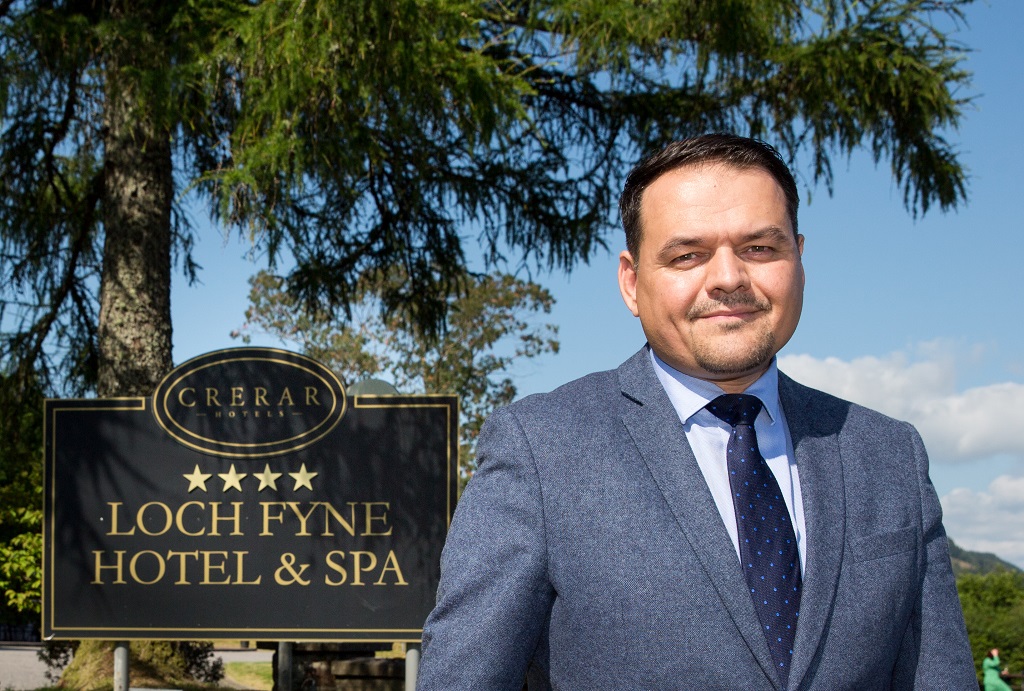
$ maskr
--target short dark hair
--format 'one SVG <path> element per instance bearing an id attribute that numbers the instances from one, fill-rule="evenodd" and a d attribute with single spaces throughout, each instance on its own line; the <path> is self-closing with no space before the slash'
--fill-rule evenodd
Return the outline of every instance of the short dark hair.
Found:
<path id="1" fill-rule="evenodd" d="M 718 163 L 741 169 L 757 168 L 765 171 L 775 179 L 784 193 L 787 210 L 794 234 L 797 234 L 797 218 L 799 196 L 794 178 L 787 165 L 775 148 L 760 140 L 731 134 L 715 133 L 702 135 L 674 142 L 638 163 L 628 175 L 619 202 L 620 217 L 625 231 L 627 248 L 636 263 L 639 259 L 639 250 L 642 234 L 641 204 L 644 192 L 657 179 L 670 171 L 692 165 Z"/>

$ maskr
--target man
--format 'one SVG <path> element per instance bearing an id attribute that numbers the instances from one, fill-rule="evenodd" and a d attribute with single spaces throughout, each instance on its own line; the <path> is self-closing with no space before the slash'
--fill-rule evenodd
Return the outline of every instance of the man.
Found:
<path id="1" fill-rule="evenodd" d="M 425 627 L 420 689 L 516 689 L 528 673 L 530 689 L 698 689 L 763 690 L 977 689 L 973 663 L 953 579 L 937 497 L 928 477 L 927 456 L 913 427 L 796 383 L 776 370 L 775 355 L 792 336 L 800 317 L 804 281 L 794 179 L 774 149 L 760 142 L 728 135 L 709 135 L 676 143 L 638 165 L 629 176 L 619 205 L 628 243 L 618 267 L 622 298 L 643 327 L 649 344 L 616 370 L 590 375 L 543 396 L 531 396 L 491 415 L 478 440 L 479 467 L 457 509 L 445 549 L 437 605 Z"/>

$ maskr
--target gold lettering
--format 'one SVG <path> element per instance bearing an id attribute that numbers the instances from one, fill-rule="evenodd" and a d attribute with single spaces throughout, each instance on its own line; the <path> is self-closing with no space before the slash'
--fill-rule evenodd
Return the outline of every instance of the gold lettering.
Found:
<path id="1" fill-rule="evenodd" d="M 111 583 L 116 584 L 125 584 L 126 582 L 123 578 L 123 560 L 126 552 L 123 550 L 118 550 L 114 552 L 116 560 L 116 563 L 112 565 L 105 565 L 101 563 L 103 551 L 93 551 L 94 557 L 94 580 L 90 583 L 102 585 L 101 571 L 108 569 L 114 570 L 116 574 L 116 579 Z"/>
<path id="2" fill-rule="evenodd" d="M 301 523 L 300 532 L 296 532 L 296 536 L 310 536 L 311 534 L 307 529 L 306 525 L 308 519 L 316 508 L 318 502 L 314 502 L 308 512 L 304 515 L 299 511 L 299 502 L 288 502 L 288 506 L 299 519 Z"/>
<path id="3" fill-rule="evenodd" d="M 357 502 L 351 502 L 347 503 L 350 509 L 350 521 L 346 521 L 344 517 L 330 504 L 326 502 L 316 502 L 325 508 L 325 524 L 323 536 L 333 536 L 334 534 L 330 529 L 330 517 L 333 517 L 349 535 L 354 537 L 356 533 L 354 526 L 356 521 L 355 514 Z"/>
<path id="4" fill-rule="evenodd" d="M 146 503 L 140 507 L 137 514 L 136 523 L 143 533 L 149 536 L 159 536 L 168 532 L 173 524 L 172 512 L 169 506 L 163 503 L 154 501 Z M 148 529 L 145 524 L 145 514 L 148 507 L 157 506 L 162 507 L 164 514 L 164 521 L 163 528 L 155 532 Z"/>
<path id="5" fill-rule="evenodd" d="M 392 534 L 392 528 L 389 526 L 385 532 L 373 532 L 373 521 L 379 521 L 387 525 L 388 518 L 386 513 L 390 507 L 390 502 L 365 502 L 364 506 L 365 510 L 365 523 L 363 536 L 387 536 Z M 373 506 L 383 506 L 384 508 L 382 515 L 373 515 Z"/>
<path id="6" fill-rule="evenodd" d="M 283 510 L 286 505 L 285 502 L 259 502 L 263 510 L 263 529 L 259 536 L 269 536 L 273 534 L 269 529 L 269 520 L 275 520 L 283 524 Z M 281 508 L 281 513 L 274 515 L 270 515 L 270 507 L 276 507 Z"/>
<path id="7" fill-rule="evenodd" d="M 301 577 L 310 566 L 307 564 L 298 564 L 298 570 L 295 569 L 296 561 L 295 555 L 291 553 L 285 553 L 281 555 L 281 566 L 275 570 L 275 581 L 280 585 L 288 586 L 297 583 L 302 586 L 308 586 L 310 581 Z"/>
<path id="8" fill-rule="evenodd" d="M 306 406 L 315 405 L 320 406 L 320 404 L 317 398 L 318 392 L 317 387 L 305 386 L 306 400 Z"/>
<path id="9" fill-rule="evenodd" d="M 205 534 L 205 528 L 201 528 L 198 532 L 189 532 L 184 525 L 183 515 L 186 508 L 190 506 L 198 506 L 201 510 L 204 506 L 203 502 L 196 501 L 190 501 L 181 505 L 178 509 L 175 515 L 175 524 L 179 532 L 187 536 L 196 537 Z"/>
<path id="10" fill-rule="evenodd" d="M 186 556 L 198 560 L 199 555 L 199 551 L 186 552 L 168 551 L 166 559 L 171 560 L 175 558 L 179 558 L 179 579 L 175 581 L 175 585 L 191 585 L 186 576 Z"/>
<path id="11" fill-rule="evenodd" d="M 107 502 L 111 510 L 111 526 L 110 531 L 106 534 L 109 536 L 118 535 L 129 536 L 134 535 L 135 531 L 134 525 L 129 532 L 119 532 L 118 527 L 118 507 L 122 506 L 122 502 Z"/>
<path id="12" fill-rule="evenodd" d="M 204 575 L 203 579 L 200 583 L 201 585 L 216 584 L 230 584 L 231 580 L 230 576 L 225 580 L 215 581 L 211 580 L 211 572 L 216 570 L 223 574 L 226 570 L 225 562 L 228 556 L 227 551 L 202 551 L 203 561 L 203 571 Z M 215 564 L 211 561 L 214 556 L 220 557 L 225 561 Z"/>
<path id="13" fill-rule="evenodd" d="M 354 551 L 350 553 L 354 562 L 354 573 L 352 585 L 365 585 L 361 579 L 363 573 L 373 570 L 376 566 L 377 562 L 376 556 L 372 552 L 364 551 Z M 369 566 L 362 568 L 361 564 L 364 556 L 369 558 Z"/>
<path id="14" fill-rule="evenodd" d="M 211 502 L 212 515 L 211 519 L 212 529 L 210 533 L 211 536 L 220 536 L 218 525 L 219 522 L 233 522 L 234 530 L 229 534 L 232 536 L 239 536 L 243 534 L 240 529 L 241 523 L 241 508 L 244 502 L 231 502 L 234 511 L 233 516 L 220 516 L 219 513 L 220 502 Z"/>
<path id="15" fill-rule="evenodd" d="M 343 585 L 347 579 L 347 573 L 343 565 L 335 561 L 335 556 L 343 560 L 345 556 L 345 552 L 338 550 L 333 550 L 326 555 L 327 566 L 340 574 L 340 580 L 332 581 L 329 574 L 325 575 L 324 581 L 326 585 L 335 586 Z"/>
<path id="16" fill-rule="evenodd" d="M 244 387 L 231 387 L 231 406 L 236 407 L 245 405 L 244 396 Z"/>
<path id="17" fill-rule="evenodd" d="M 271 522 L 285 525 L 287 510 L 297 519 L 293 535 L 304 537 L 314 536 L 333 537 L 337 534 L 346 534 L 352 537 L 368 537 L 389 536 L 393 534 L 393 527 L 390 523 L 390 502 L 346 502 L 347 510 L 342 511 L 328 502 L 319 501 L 311 502 L 288 502 L 274 501 L 260 503 L 262 514 L 262 528 L 259 536 L 271 536 L 276 533 L 270 527 Z M 321 522 L 314 520 L 322 515 Z M 293 522 L 288 519 L 289 525 Z"/>
<path id="18" fill-rule="evenodd" d="M 190 387 L 186 387 L 179 390 L 178 397 L 179 404 L 185 407 L 193 407 L 196 405 L 196 401 L 194 397 L 195 389 Z M 191 402 L 187 402 L 185 399 L 186 392 L 190 392 L 192 395 Z"/>
<path id="19" fill-rule="evenodd" d="M 249 552 L 237 551 L 234 553 L 236 557 L 236 575 L 235 584 L 248 585 L 259 585 L 263 576 L 257 576 L 256 580 L 248 582 L 244 581 L 244 558 Z"/>
<path id="20" fill-rule="evenodd" d="M 144 550 L 135 554 L 130 561 L 130 572 L 132 577 L 135 582 L 144 585 L 151 585 L 161 580 L 164 575 L 166 570 L 164 560 L 160 554 L 148 550 Z M 158 566 L 156 577 L 149 581 L 143 580 L 139 575 L 136 567 L 138 560 L 141 556 L 147 554 L 152 555 L 156 558 Z"/>
<path id="21" fill-rule="evenodd" d="M 407 586 L 408 582 L 404 578 L 398 563 L 397 558 L 393 550 L 390 550 L 386 559 L 379 578 L 374 585 L 385 585 L 384 580 L 386 572 L 393 571 L 396 579 L 395 585 Z"/>
<path id="22" fill-rule="evenodd" d="M 254 405 L 268 407 L 269 405 L 267 399 L 267 389 L 264 387 L 255 387 L 255 398 Z"/>
<path id="23" fill-rule="evenodd" d="M 294 404 L 291 393 L 288 387 L 285 387 L 281 396 L 277 404 L 279 407 L 284 405 L 293 406 Z"/>
<path id="24" fill-rule="evenodd" d="M 221 405 L 218 399 L 218 391 L 216 388 L 208 387 L 206 390 L 206 403 L 207 407 L 211 407 L 215 406 L 219 407 Z"/>

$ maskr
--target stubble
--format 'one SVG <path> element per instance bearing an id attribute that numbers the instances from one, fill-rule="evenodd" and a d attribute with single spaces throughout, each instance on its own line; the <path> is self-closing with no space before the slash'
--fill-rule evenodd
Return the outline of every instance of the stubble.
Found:
<path id="1" fill-rule="evenodd" d="M 687 318 L 692 324 L 705 315 L 722 308 L 747 307 L 756 309 L 760 318 L 752 322 L 715 327 L 721 330 L 717 337 L 709 335 L 694 339 L 692 345 L 692 356 L 695 363 L 706 372 L 717 375 L 735 375 L 751 371 L 767 365 L 776 352 L 776 340 L 767 317 L 773 308 L 770 302 L 760 300 L 748 293 L 729 294 L 718 300 L 707 300 L 693 304 L 687 314 Z"/>

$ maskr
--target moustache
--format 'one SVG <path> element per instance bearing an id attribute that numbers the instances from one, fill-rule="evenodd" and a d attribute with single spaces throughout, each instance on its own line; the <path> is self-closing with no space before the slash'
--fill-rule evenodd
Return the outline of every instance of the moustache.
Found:
<path id="1" fill-rule="evenodd" d="M 729 309 L 737 307 L 747 307 L 759 311 L 771 311 L 771 303 L 765 300 L 761 300 L 749 293 L 728 294 L 722 299 L 697 301 L 689 309 L 686 315 L 687 319 L 698 319 L 722 309 Z"/>

